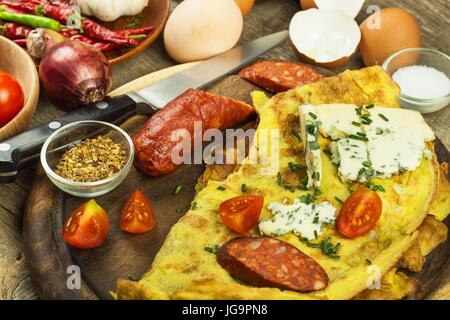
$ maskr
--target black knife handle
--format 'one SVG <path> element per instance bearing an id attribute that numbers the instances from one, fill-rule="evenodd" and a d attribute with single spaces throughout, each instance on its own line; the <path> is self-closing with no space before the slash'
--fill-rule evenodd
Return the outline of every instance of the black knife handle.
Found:
<path id="1" fill-rule="evenodd" d="M 85 120 L 95 120 L 109 122 L 115 122 L 135 114 L 137 102 L 128 95 L 117 96 L 112 98 L 108 97 L 101 101 L 66 114 L 62 117 L 24 132 L 14 137 L 0 142 L 0 183 L 10 182 L 14 181 L 18 171 L 25 163 L 39 155 L 42 146 L 48 137 L 59 128 L 73 122 Z"/>

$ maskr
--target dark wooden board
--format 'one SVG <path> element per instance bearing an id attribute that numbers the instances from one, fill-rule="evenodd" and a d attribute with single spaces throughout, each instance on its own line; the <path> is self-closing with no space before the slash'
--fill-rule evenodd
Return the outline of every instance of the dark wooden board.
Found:
<path id="1" fill-rule="evenodd" d="M 41 297 L 55 299 L 111 299 L 109 291 L 114 291 L 118 278 L 139 277 L 148 269 L 172 225 L 180 219 L 183 213 L 177 213 L 176 208 L 181 207 L 186 213 L 194 196 L 194 187 L 204 168 L 202 165 L 185 165 L 174 173 L 165 177 L 155 178 L 146 177 L 133 169 L 130 175 L 120 187 L 107 195 L 95 199 L 108 213 L 110 218 L 111 232 L 105 243 L 98 249 L 82 251 L 71 248 L 65 244 L 60 234 L 62 224 L 67 216 L 86 200 L 66 195 L 51 184 L 40 167 L 37 171 L 32 191 L 27 203 L 24 219 L 24 233 L 25 251 L 33 279 Z M 144 190 L 154 204 L 158 225 L 156 229 L 149 233 L 138 235 L 132 235 L 122 232 L 119 227 L 120 210 L 131 192 L 138 188 Z M 431 253 L 422 273 L 413 275 L 421 282 L 422 287 L 416 298 L 425 298 L 438 287 L 445 277 L 441 276 L 450 269 L 448 253 L 450 249 L 450 240 Z M 250 102 L 249 94 L 255 87 L 235 76 L 231 76 L 213 86 L 209 91 L 236 99 Z M 66 285 L 68 277 L 66 270 L 71 264 L 81 267 L 82 284 L 80 290 L 69 290 Z M 132 135 L 143 123 L 146 117 L 136 116 L 127 121 L 121 126 Z M 450 154 L 438 140 L 436 147 L 440 161 L 450 161 Z M 177 196 L 172 195 L 176 185 L 184 185 L 183 191 Z"/>

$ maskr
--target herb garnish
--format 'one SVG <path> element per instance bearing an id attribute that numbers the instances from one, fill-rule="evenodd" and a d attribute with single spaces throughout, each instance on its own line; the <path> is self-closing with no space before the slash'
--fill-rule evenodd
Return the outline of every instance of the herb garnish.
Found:
<path id="1" fill-rule="evenodd" d="M 222 186 L 218 186 L 220 187 L 217 187 L 217 190 L 223 191 L 227 189 L 226 188 Z"/>
<path id="2" fill-rule="evenodd" d="M 192 202 L 191 206 L 191 210 L 195 210 L 197 207 L 197 202 Z"/>
<path id="3" fill-rule="evenodd" d="M 345 202 L 339 198 L 336 196 L 335 195 L 335 200 L 342 204 Z"/>
<path id="4" fill-rule="evenodd" d="M 320 173 L 316 171 L 315 171 L 312 176 L 312 179 L 317 180 L 315 181 L 320 180 Z"/>
<path id="5" fill-rule="evenodd" d="M 358 135 L 354 135 L 353 134 L 349 135 L 350 140 L 351 139 L 363 141 L 368 141 L 368 138 L 363 136 Z"/>
<path id="6" fill-rule="evenodd" d="M 317 141 L 313 141 L 309 142 L 309 143 L 311 150 L 316 150 L 320 149 L 320 147 Z"/>
<path id="7" fill-rule="evenodd" d="M 317 197 L 315 195 L 311 194 L 306 194 L 308 195 L 303 195 L 300 197 L 300 201 L 305 204 L 309 204 L 314 203 L 317 199 Z"/>
<path id="8" fill-rule="evenodd" d="M 176 208 L 176 213 L 180 214 L 181 213 L 183 212 L 183 208 L 179 207 Z"/>
<path id="9" fill-rule="evenodd" d="M 383 120 L 387 122 L 390 120 L 385 116 L 383 114 L 379 113 L 378 116 Z"/>
<path id="10" fill-rule="evenodd" d="M 295 172 L 301 169 L 305 168 L 305 166 L 300 164 L 292 163 L 294 162 L 289 162 L 288 164 L 291 171 L 294 172 Z"/>
<path id="11" fill-rule="evenodd" d="M 300 134 L 295 130 L 293 129 L 291 129 L 291 134 L 295 137 L 300 141 L 302 141 Z"/>
<path id="12" fill-rule="evenodd" d="M 367 265 L 371 265 L 372 263 L 372 261 L 368 259 L 366 259 L 366 263 Z"/>
<path id="13" fill-rule="evenodd" d="M 386 191 L 384 187 L 380 185 L 377 185 L 372 182 L 368 181 L 365 185 L 365 186 L 373 191 L 377 191 L 384 192 Z"/>
<path id="14" fill-rule="evenodd" d="M 354 121 L 352 121 L 352 125 L 360 127 L 361 125 L 361 123 Z"/>
<path id="15" fill-rule="evenodd" d="M 181 191 L 183 188 L 183 186 L 181 185 L 177 185 L 173 192 L 173 195 L 178 195 Z"/>
<path id="16" fill-rule="evenodd" d="M 331 237 L 329 237 L 319 242 L 321 243 L 314 243 L 307 241 L 306 244 L 308 247 L 320 249 L 325 255 L 333 259 L 340 259 L 340 256 L 336 254 L 341 247 L 341 245 L 339 242 L 334 245 L 333 245 Z"/>
<path id="17" fill-rule="evenodd" d="M 213 254 L 217 254 L 220 249 L 220 246 L 218 245 L 213 246 L 215 247 L 204 247 L 204 249 L 205 251 Z"/>
<path id="18" fill-rule="evenodd" d="M 317 119 L 317 115 L 313 114 L 315 113 L 309 112 L 308 114 L 311 118 L 316 119 Z"/>
<path id="19" fill-rule="evenodd" d="M 248 192 L 247 191 L 247 185 L 246 184 L 242 184 L 241 187 L 241 191 L 244 193 Z"/>
<path id="20" fill-rule="evenodd" d="M 280 172 L 278 172 L 277 175 L 277 184 L 280 185 L 281 185 L 282 181 L 282 177 Z"/>
<path id="21" fill-rule="evenodd" d="M 369 104 L 364 106 L 366 109 L 370 109 L 374 108 L 374 104 Z"/>

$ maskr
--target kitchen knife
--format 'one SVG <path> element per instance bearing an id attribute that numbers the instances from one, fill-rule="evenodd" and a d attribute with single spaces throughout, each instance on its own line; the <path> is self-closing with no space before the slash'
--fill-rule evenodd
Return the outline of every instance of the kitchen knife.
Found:
<path id="1" fill-rule="evenodd" d="M 87 120 L 94 120 L 110 122 L 116 122 L 132 116 L 138 110 L 147 114 L 153 114 L 162 108 L 169 102 L 190 88 L 202 88 L 221 78 L 234 72 L 253 61 L 258 57 L 284 41 L 288 35 L 288 31 L 282 31 L 255 40 L 232 49 L 222 54 L 200 63 L 191 68 L 167 78 L 140 91 L 116 97 L 108 97 L 101 101 L 67 114 L 62 117 L 22 133 L 9 139 L 0 142 L 0 184 L 14 181 L 19 169 L 37 157 L 44 142 L 54 131 L 67 124 L 78 121 Z"/>

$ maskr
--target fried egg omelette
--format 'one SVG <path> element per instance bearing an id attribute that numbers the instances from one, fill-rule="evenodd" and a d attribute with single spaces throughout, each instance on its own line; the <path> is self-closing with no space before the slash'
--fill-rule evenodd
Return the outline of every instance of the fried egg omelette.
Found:
<path id="1" fill-rule="evenodd" d="M 429 158 L 423 158 L 418 168 L 387 179 L 375 179 L 377 184 L 382 185 L 385 191 L 379 193 L 383 203 L 382 215 L 374 229 L 366 235 L 353 239 L 343 238 L 333 226 L 325 226 L 322 234 L 316 241 L 330 238 L 332 243 L 340 243 L 339 259 L 333 259 L 292 233 L 276 237 L 294 246 L 320 264 L 330 278 L 327 288 L 315 292 L 303 293 L 266 287 L 253 287 L 235 278 L 218 265 L 214 254 L 204 249 L 219 246 L 238 235 L 224 225 L 218 214 L 218 206 L 224 201 L 242 194 L 242 185 L 246 184 L 246 194 L 264 194 L 264 207 L 260 219 L 270 219 L 272 212 L 266 207 L 271 203 L 289 203 L 303 195 L 309 195 L 311 191 L 286 188 L 286 185 L 297 185 L 307 175 L 304 170 L 294 171 L 290 169 L 289 163 L 305 164 L 303 142 L 292 132 L 299 131 L 299 105 L 306 103 L 314 105 L 337 103 L 360 105 L 374 104 L 398 108 L 399 88 L 379 66 L 355 71 L 351 71 L 276 95 L 270 101 L 261 93 L 253 93 L 254 104 L 260 117 L 255 142 L 249 149 L 269 151 L 266 158 L 255 164 L 248 158 L 230 174 L 217 180 L 209 179 L 193 200 L 197 204 L 174 225 L 148 272 L 139 281 L 119 280 L 116 294 L 118 299 L 319 299 L 386 298 L 399 299 L 414 290 L 414 283 L 394 268 L 409 249 L 421 239 L 419 229 L 433 204 L 438 220 L 443 220 L 450 210 L 447 200 L 434 201 L 438 186 L 448 193 L 448 186 L 438 181 L 447 181 L 440 174 L 436 154 Z M 358 187 L 358 183 L 345 183 L 340 179 L 337 168 L 324 152 L 332 141 L 320 135 L 319 140 L 322 163 L 322 178 L 318 202 L 327 201 L 339 210 L 342 204 L 338 199 L 345 199 Z M 263 139 L 261 135 L 271 129 L 280 130 L 277 149 L 270 136 Z M 265 169 L 273 159 L 279 159 L 277 172 L 261 174 L 261 169 Z M 417 254 L 422 256 L 428 253 L 443 239 L 439 237 Z M 380 280 L 381 291 L 366 290 Z M 256 236 L 260 232 L 255 228 L 249 234 Z M 400 185 L 402 192 L 400 196 L 396 191 Z"/>

